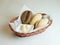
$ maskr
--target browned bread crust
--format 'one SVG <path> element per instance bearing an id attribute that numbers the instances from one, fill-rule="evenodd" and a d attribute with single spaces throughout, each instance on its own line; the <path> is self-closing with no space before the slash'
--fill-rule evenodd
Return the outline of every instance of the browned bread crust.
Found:
<path id="1" fill-rule="evenodd" d="M 21 16 L 21 20 L 23 24 L 28 24 L 30 21 L 32 16 L 32 12 L 27 10 L 28 11 L 24 11 Z"/>

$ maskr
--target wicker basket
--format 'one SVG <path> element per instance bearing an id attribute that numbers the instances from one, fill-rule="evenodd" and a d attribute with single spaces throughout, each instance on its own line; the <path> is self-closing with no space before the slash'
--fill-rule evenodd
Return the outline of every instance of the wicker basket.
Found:
<path id="1" fill-rule="evenodd" d="M 29 33 L 21 33 L 14 31 L 10 24 L 9 23 L 9 27 L 17 36 L 22 37 L 27 37 L 38 34 L 43 32 L 52 24 L 52 20 L 49 19 L 49 25 L 48 25 L 45 27 L 39 30 Z M 17 17 L 15 17 L 9 22 L 13 22 L 18 19 L 18 15 Z"/>

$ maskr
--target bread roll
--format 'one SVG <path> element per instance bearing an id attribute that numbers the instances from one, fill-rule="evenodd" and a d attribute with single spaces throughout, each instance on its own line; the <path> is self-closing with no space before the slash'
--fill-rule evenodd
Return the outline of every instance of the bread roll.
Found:
<path id="1" fill-rule="evenodd" d="M 34 25 L 36 22 L 37 21 L 42 19 L 42 15 L 40 14 L 35 14 L 32 18 L 30 22 L 31 25 Z"/>
<path id="2" fill-rule="evenodd" d="M 21 18 L 22 23 L 24 24 L 28 24 L 30 21 L 32 16 L 32 12 L 28 10 L 27 10 L 23 12 Z"/>
<path id="3" fill-rule="evenodd" d="M 47 24 L 49 20 L 46 18 L 45 18 L 41 19 L 41 20 L 36 22 L 35 27 L 36 28 L 41 27 L 39 26 L 43 26 Z"/>
<path id="4" fill-rule="evenodd" d="M 24 33 L 27 33 L 31 31 L 32 29 L 33 31 L 34 26 L 32 25 L 27 24 L 23 24 L 20 26 L 20 30 Z"/>

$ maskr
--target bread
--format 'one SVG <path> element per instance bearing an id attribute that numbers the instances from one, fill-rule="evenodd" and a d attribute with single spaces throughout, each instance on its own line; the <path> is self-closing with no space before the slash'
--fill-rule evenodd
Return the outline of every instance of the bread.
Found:
<path id="1" fill-rule="evenodd" d="M 36 22 L 37 21 L 42 19 L 42 15 L 40 14 L 35 14 L 32 18 L 30 22 L 31 25 L 34 25 Z"/>
<path id="2" fill-rule="evenodd" d="M 34 26 L 32 25 L 26 24 L 22 24 L 19 26 L 22 33 L 27 33 L 34 29 Z"/>
<path id="3" fill-rule="evenodd" d="M 46 18 L 45 18 L 41 19 L 41 20 L 36 22 L 35 27 L 36 28 L 38 28 L 39 27 L 47 24 L 49 20 Z"/>
<path id="4" fill-rule="evenodd" d="M 28 24 L 30 21 L 32 16 L 32 12 L 28 10 L 27 10 L 23 12 L 21 18 L 22 23 L 24 24 Z"/>

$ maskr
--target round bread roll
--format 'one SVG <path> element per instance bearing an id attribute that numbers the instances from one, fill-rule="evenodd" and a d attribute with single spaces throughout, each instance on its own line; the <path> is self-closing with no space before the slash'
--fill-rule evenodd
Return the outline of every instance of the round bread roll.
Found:
<path id="1" fill-rule="evenodd" d="M 31 25 L 34 25 L 36 22 L 37 21 L 42 19 L 42 15 L 40 14 L 35 14 L 32 18 L 30 22 Z"/>
<path id="2" fill-rule="evenodd" d="M 49 21 L 48 18 L 45 18 L 41 19 L 41 20 L 36 22 L 35 27 L 35 28 L 39 28 L 38 27 L 46 25 L 48 22 Z"/>
<path id="3" fill-rule="evenodd" d="M 30 21 L 32 16 L 32 12 L 28 10 L 27 10 L 23 12 L 21 18 L 22 23 L 24 24 L 28 24 Z"/>

